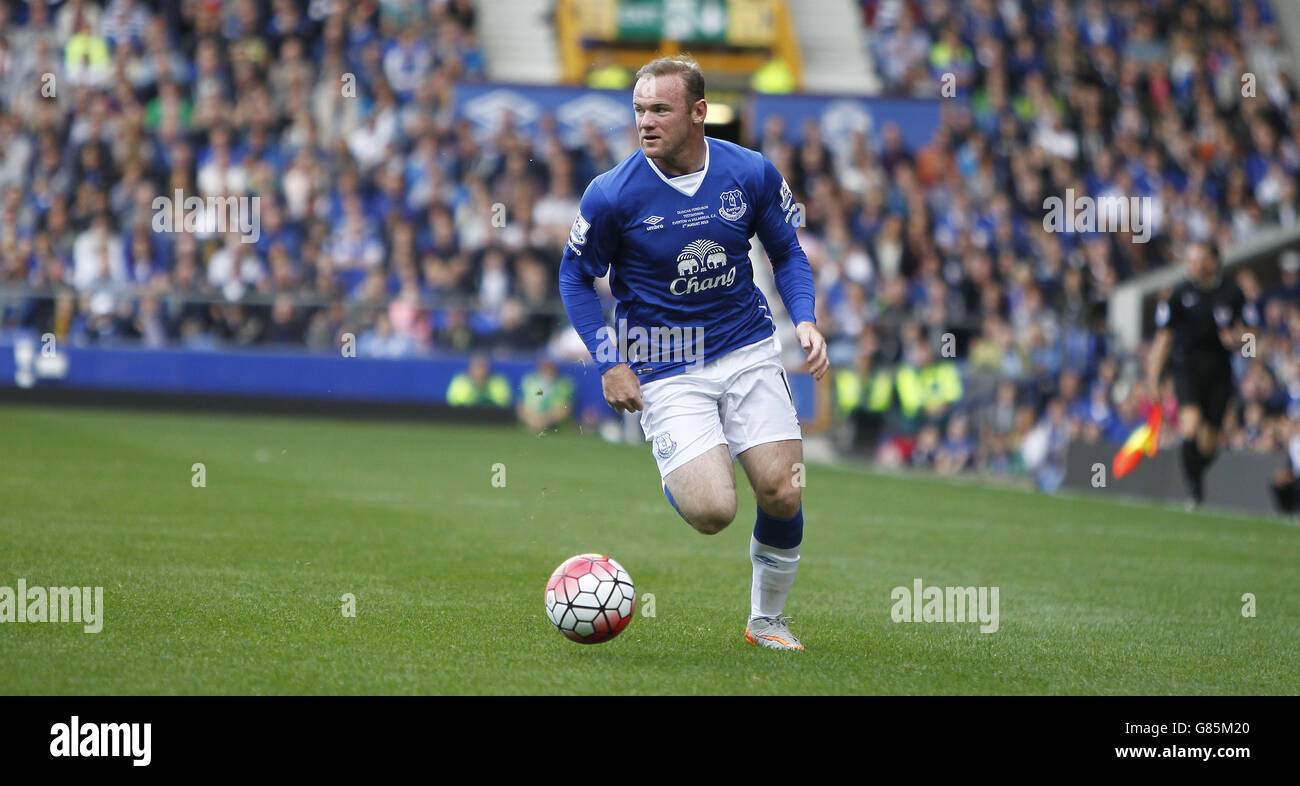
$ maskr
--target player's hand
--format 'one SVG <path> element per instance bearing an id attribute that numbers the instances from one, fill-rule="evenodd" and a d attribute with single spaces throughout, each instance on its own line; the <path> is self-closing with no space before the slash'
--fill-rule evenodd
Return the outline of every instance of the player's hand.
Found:
<path id="1" fill-rule="evenodd" d="M 810 372 L 815 380 L 819 380 L 825 375 L 829 368 L 829 362 L 827 352 L 827 346 L 824 338 L 814 323 L 806 321 L 799 323 L 796 327 L 796 334 L 801 346 L 806 353 Z"/>
<path id="2" fill-rule="evenodd" d="M 639 379 L 627 364 L 621 363 L 602 373 L 602 389 L 606 402 L 617 412 L 640 412 L 643 408 Z"/>
<path id="3" fill-rule="evenodd" d="M 1145 391 L 1154 402 L 1159 402 L 1161 398 L 1161 376 L 1148 376 L 1145 380 Z"/>
<path id="4" fill-rule="evenodd" d="M 1222 344 L 1229 353 L 1233 353 L 1240 347 L 1242 343 L 1239 337 L 1244 334 L 1244 330 L 1237 332 L 1234 338 L 1234 331 L 1226 328 L 1219 330 L 1219 336 Z"/>

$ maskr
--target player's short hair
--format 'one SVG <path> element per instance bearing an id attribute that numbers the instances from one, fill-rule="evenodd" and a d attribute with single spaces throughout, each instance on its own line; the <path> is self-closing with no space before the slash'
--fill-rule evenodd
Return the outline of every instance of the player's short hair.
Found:
<path id="1" fill-rule="evenodd" d="M 1196 240 L 1189 244 L 1191 246 L 1198 246 L 1204 247 L 1210 258 L 1218 265 L 1221 265 L 1222 259 L 1218 243 L 1208 239 L 1206 240 Z"/>
<path id="2" fill-rule="evenodd" d="M 688 109 L 697 101 L 705 98 L 705 81 L 698 62 L 689 54 L 678 55 L 658 58 L 641 67 L 635 74 L 636 81 L 648 76 L 680 75 L 686 95 Z"/>

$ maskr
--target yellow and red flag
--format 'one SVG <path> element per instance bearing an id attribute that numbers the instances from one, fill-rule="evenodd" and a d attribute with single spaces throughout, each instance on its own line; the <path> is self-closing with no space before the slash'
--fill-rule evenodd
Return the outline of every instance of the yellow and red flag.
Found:
<path id="1" fill-rule="evenodd" d="M 1151 408 L 1147 422 L 1135 429 L 1113 459 L 1113 469 L 1114 477 L 1121 478 L 1137 466 L 1144 455 L 1149 457 L 1157 454 L 1162 417 L 1161 409 L 1158 405 Z"/>

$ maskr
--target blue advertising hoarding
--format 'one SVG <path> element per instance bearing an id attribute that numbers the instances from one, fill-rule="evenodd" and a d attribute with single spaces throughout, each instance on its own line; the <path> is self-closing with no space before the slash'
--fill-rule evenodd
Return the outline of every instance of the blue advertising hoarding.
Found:
<path id="1" fill-rule="evenodd" d="M 509 116 L 515 128 L 526 137 L 538 134 L 543 116 L 553 115 L 557 134 L 563 143 L 572 147 L 581 143 L 589 123 L 607 137 L 623 137 L 634 125 L 630 91 L 575 87 L 518 85 L 459 82 L 456 89 L 455 113 L 471 122 L 482 139 L 499 132 L 504 117 Z M 914 151 L 929 142 L 940 122 L 941 106 L 939 99 L 871 98 L 854 96 L 753 94 L 749 98 L 753 137 L 758 138 L 769 116 L 776 114 L 784 117 L 786 141 L 798 143 L 806 120 L 817 122 L 828 145 L 835 149 L 849 140 L 854 131 L 863 131 L 873 143 L 879 144 L 881 130 L 887 123 L 896 123 L 908 147 Z"/>
<path id="2" fill-rule="evenodd" d="M 929 142 L 940 122 L 941 106 L 939 99 L 875 98 L 843 96 L 782 95 L 757 94 L 752 99 L 753 136 L 760 137 L 769 117 L 778 114 L 784 119 L 784 139 L 795 145 L 801 140 L 804 124 L 810 119 L 818 124 L 826 144 L 834 150 L 847 143 L 855 131 L 863 132 L 871 144 L 879 146 L 882 128 L 889 123 L 896 123 L 908 148 L 915 151 Z"/>
<path id="3" fill-rule="evenodd" d="M 337 354 L 316 354 L 286 349 L 206 351 L 117 347 L 59 347 L 56 357 L 43 357 L 38 336 L 24 332 L 0 335 L 0 387 L 55 388 L 191 395 L 239 395 L 289 399 L 403 403 L 443 405 L 451 378 L 467 368 L 467 356 L 435 356 L 403 359 L 345 358 Z M 603 396 L 600 376 L 593 365 L 566 363 L 560 371 L 575 381 L 575 409 L 580 413 L 592 410 L 603 415 L 610 412 Z M 789 379 L 800 418 L 808 422 L 816 417 L 813 380 L 805 373 L 791 373 Z M 507 378 L 516 397 L 523 377 L 535 368 L 534 360 L 502 359 L 492 361 L 493 370 Z"/>
<path id="4" fill-rule="evenodd" d="M 567 146 L 577 146 L 584 140 L 588 123 L 607 137 L 623 136 L 632 128 L 634 120 L 630 91 L 571 87 L 496 84 L 461 82 L 456 87 L 455 114 L 471 122 L 480 138 L 490 137 L 500 130 L 504 117 L 509 116 L 514 128 L 524 136 L 531 137 L 539 133 L 541 119 L 548 114 L 554 116 L 558 138 Z"/>

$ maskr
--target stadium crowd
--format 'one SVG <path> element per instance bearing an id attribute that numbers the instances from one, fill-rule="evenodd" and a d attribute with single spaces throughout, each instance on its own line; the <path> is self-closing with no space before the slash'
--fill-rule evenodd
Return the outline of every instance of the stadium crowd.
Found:
<path id="1" fill-rule="evenodd" d="M 0 326 L 47 331 L 72 344 L 127 342 L 191 347 L 291 345 L 332 352 L 350 331 L 363 355 L 395 357 L 435 352 L 535 352 L 566 331 L 555 283 L 560 252 L 586 183 L 634 149 L 635 138 L 609 140 L 593 130 L 583 146 L 567 149 L 551 130 L 532 140 L 508 128 L 486 141 L 452 113 L 455 81 L 485 76 L 472 0 L 92 2 L 0 2 Z M 930 143 L 911 150 L 896 127 L 832 147 L 810 123 L 793 146 L 783 141 L 779 119 L 746 140 L 776 162 L 807 211 L 801 237 L 817 277 L 820 322 L 831 346 L 837 409 L 852 427 L 852 440 L 882 462 L 952 471 L 1031 472 L 1045 489 L 1058 485 L 1067 440 L 1121 441 L 1151 406 L 1173 407 L 1172 392 L 1142 389 L 1139 358 L 1118 353 L 1106 335 L 1107 300 L 1122 280 L 1178 262 L 1185 243 L 1205 238 L 1225 246 L 1271 225 L 1294 225 L 1300 206 L 1300 110 L 1272 11 L 1264 0 L 1083 0 L 863 0 L 875 65 L 891 94 L 938 97 L 946 83 L 957 91 Z M 1269 450 L 1300 438 L 1300 290 L 1294 263 L 1280 286 L 1266 291 L 1248 273 L 1240 280 L 1262 323 L 1255 358 L 1238 358 L 1243 404 L 1230 414 L 1229 443 L 1238 449 Z M 1044 198 L 1073 188 L 1079 195 L 1151 197 L 1151 242 L 1136 244 L 1128 233 L 1048 232 L 1042 221 Z M 261 228 L 255 243 L 199 220 L 195 232 L 155 232 L 153 199 L 180 191 L 202 197 L 259 196 Z"/>
<path id="2" fill-rule="evenodd" d="M 1107 337 L 1107 303 L 1118 282 L 1180 261 L 1186 243 L 1205 239 L 1223 248 L 1270 226 L 1296 224 L 1300 155 L 1300 113 L 1272 10 L 1264 0 L 1035 2 L 863 0 L 864 21 L 872 32 L 871 55 L 891 94 L 941 97 L 947 82 L 969 111 L 949 111 L 930 146 L 907 151 L 895 131 L 886 127 L 879 151 L 858 140 L 839 179 L 845 207 L 826 211 L 824 297 L 841 367 L 839 402 L 881 461 L 956 471 L 1032 472 L 1043 489 L 1059 485 L 1070 439 L 1120 444 L 1155 406 L 1172 416 L 1176 407 L 1171 384 L 1152 392 L 1141 383 L 1142 355 L 1123 354 Z M 1232 448 L 1269 452 L 1300 441 L 1295 422 L 1300 413 L 1300 301 L 1295 258 L 1287 259 L 1281 283 L 1265 292 L 1252 272 L 1234 273 L 1248 300 L 1258 342 L 1253 357 L 1236 356 L 1241 397 L 1224 427 Z M 1043 221 L 1045 198 L 1069 191 L 1092 197 L 1149 197 L 1152 238 L 1136 243 L 1132 232 L 1050 232 Z M 955 338 L 967 388 L 944 386 L 939 338 Z M 805 148 L 795 158 L 813 162 L 818 154 Z M 838 255 L 833 250 L 846 243 L 858 252 Z M 892 403 L 886 377 L 896 375 Z"/>

